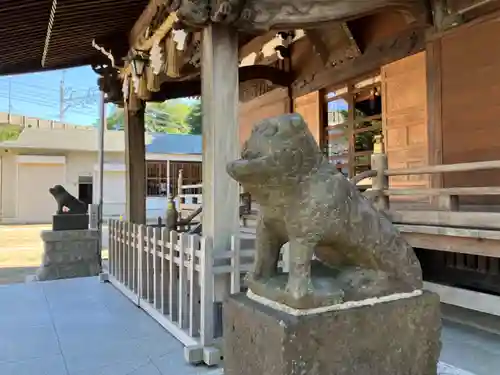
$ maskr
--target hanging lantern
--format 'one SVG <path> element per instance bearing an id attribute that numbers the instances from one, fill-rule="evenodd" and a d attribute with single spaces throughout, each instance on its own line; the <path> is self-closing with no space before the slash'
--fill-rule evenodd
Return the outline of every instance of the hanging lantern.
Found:
<path id="1" fill-rule="evenodd" d="M 132 73 L 137 76 L 140 77 L 144 74 L 145 67 L 148 60 L 146 57 L 141 54 L 135 54 L 131 59 L 131 63 Z"/>
<path id="2" fill-rule="evenodd" d="M 148 100 L 150 97 L 150 92 L 148 91 L 147 84 L 147 80 L 146 75 L 140 76 L 139 76 L 132 74 L 132 83 L 133 91 L 134 95 L 138 97 L 143 100 Z"/>

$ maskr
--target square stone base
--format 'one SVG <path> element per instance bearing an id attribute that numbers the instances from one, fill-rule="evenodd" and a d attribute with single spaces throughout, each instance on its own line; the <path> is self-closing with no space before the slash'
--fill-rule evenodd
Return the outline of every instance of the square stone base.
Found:
<path id="1" fill-rule="evenodd" d="M 225 375 L 436 375 L 441 346 L 440 339 L 441 324 L 439 298 L 436 294 L 425 292 L 420 295 L 376 304 L 298 316 L 292 315 L 255 301 L 242 294 L 229 297 L 224 306 L 224 357 Z"/>
<path id="2" fill-rule="evenodd" d="M 72 230 L 84 230 L 89 229 L 89 214 L 57 214 L 53 216 L 52 229 L 53 231 Z"/>
<path id="3" fill-rule="evenodd" d="M 99 233 L 94 230 L 65 230 L 63 231 L 42 231 L 41 235 L 44 245 L 44 250 L 42 263 L 35 275 L 35 280 L 42 281 L 78 277 L 97 276 L 100 271 L 100 262 Z"/>

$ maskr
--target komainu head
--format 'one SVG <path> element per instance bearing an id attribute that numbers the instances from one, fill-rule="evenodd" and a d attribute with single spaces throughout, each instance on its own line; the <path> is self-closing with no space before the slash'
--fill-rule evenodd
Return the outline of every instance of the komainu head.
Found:
<path id="1" fill-rule="evenodd" d="M 284 182 L 299 178 L 303 175 L 309 174 L 311 170 L 319 165 L 323 159 L 321 152 L 306 123 L 300 115 L 295 113 L 269 118 L 255 124 L 249 139 L 244 143 L 240 159 L 228 164 L 227 169 L 230 176 L 244 185 L 265 183 L 271 180 Z"/>
<path id="2" fill-rule="evenodd" d="M 54 187 L 50 188 L 49 187 L 49 191 L 54 197 L 59 196 L 65 193 L 67 193 L 66 189 L 63 186 L 59 185 L 55 185 Z"/>

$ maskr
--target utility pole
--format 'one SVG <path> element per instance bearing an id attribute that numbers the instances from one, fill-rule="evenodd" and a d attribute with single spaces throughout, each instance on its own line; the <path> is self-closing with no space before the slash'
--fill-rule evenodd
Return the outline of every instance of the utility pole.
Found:
<path id="1" fill-rule="evenodd" d="M 10 115 L 12 110 L 11 95 L 11 84 L 12 78 L 13 77 L 9 76 L 8 81 L 8 114 Z"/>
<path id="2" fill-rule="evenodd" d="M 59 106 L 60 122 L 63 122 L 64 120 L 64 114 L 65 110 L 64 106 L 65 96 L 65 87 L 64 83 L 65 77 L 65 70 L 63 70 L 62 73 L 62 75 L 60 83 L 60 101 Z"/>

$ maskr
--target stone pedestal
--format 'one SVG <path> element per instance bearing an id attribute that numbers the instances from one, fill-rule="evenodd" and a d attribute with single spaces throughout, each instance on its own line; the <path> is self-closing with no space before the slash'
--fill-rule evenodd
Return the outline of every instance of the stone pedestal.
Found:
<path id="1" fill-rule="evenodd" d="M 439 297 L 431 293 L 425 293 L 400 299 L 396 296 L 384 302 L 374 300 L 372 305 L 347 304 L 330 307 L 330 311 L 325 308 L 296 315 L 279 310 L 276 306 L 259 303 L 243 294 L 229 297 L 224 306 L 224 353 L 225 375 L 417 375 L 436 375 L 440 348 L 440 331 L 441 327 Z"/>
<path id="2" fill-rule="evenodd" d="M 57 214 L 53 216 L 52 230 L 54 231 L 73 230 L 71 231 L 78 230 L 84 230 L 89 229 L 89 214 Z"/>
<path id="3" fill-rule="evenodd" d="M 36 273 L 35 280 L 41 281 L 79 277 L 94 276 L 98 275 L 100 271 L 99 260 L 99 235 L 97 231 L 93 230 L 66 230 L 64 231 L 42 231 L 41 236 L 44 243 L 44 250 L 42 264 Z"/>

